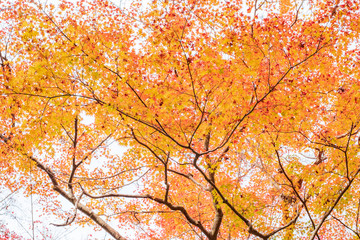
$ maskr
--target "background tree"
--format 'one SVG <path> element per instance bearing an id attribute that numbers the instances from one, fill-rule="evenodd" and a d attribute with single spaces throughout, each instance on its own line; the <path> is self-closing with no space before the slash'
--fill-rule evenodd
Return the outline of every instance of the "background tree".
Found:
<path id="1" fill-rule="evenodd" d="M 205 0 L 133 2 L 125 8 L 106 1 L 81 1 L 74 3 L 60 1 L 59 5 L 44 5 L 35 1 L 28 0 L 3 4 L 1 11 L 1 28 L 0 142 L 3 185 L 12 188 L 21 185 L 29 174 L 35 183 L 31 188 L 48 204 L 46 208 L 63 218 L 63 226 L 89 219 L 117 239 L 131 238 L 125 230 L 130 228 L 136 239 L 292 239 L 346 239 L 359 238 L 359 130 L 359 22 L 359 1 L 225 1 Z M 74 212 L 66 217 L 57 211 L 57 203 L 52 200 L 59 194 L 74 205 Z M 125 154 L 118 154 L 113 149 L 121 146 L 126 147 Z"/>

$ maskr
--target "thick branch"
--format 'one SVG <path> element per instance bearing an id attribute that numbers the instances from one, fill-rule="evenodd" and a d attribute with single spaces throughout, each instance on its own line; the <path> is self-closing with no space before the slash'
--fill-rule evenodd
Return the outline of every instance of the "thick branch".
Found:
<path id="1" fill-rule="evenodd" d="M 62 189 L 56 177 L 54 172 L 49 168 L 40 162 L 39 160 L 32 156 L 26 153 L 23 153 L 19 152 L 23 155 L 36 163 L 36 166 L 45 172 L 49 177 L 52 183 L 53 187 L 53 189 L 74 205 L 74 206 L 77 205 L 77 209 L 78 209 L 87 216 L 100 226 L 113 237 L 118 240 L 126 240 L 126 238 L 122 237 L 118 232 L 107 223 L 95 213 L 90 209 L 84 205 L 78 202 L 76 198 L 72 196 L 67 192 Z M 10 140 L 1 134 L 0 135 L 0 139 L 4 141 L 6 144 L 10 145 Z"/>
<path id="2" fill-rule="evenodd" d="M 38 167 L 47 173 L 53 184 L 53 189 L 60 194 L 70 202 L 74 205 L 76 205 L 76 203 L 79 210 L 90 218 L 96 223 L 100 226 L 113 237 L 118 240 L 124 240 L 127 238 L 122 237 L 118 232 L 102 219 L 95 213 L 90 209 L 84 205 L 80 203 L 77 203 L 77 201 L 77 200 L 61 188 L 57 181 L 54 173 L 47 167 L 41 163 L 35 158 L 31 156 L 26 156 L 29 157 L 32 161 L 36 162 L 36 166 Z"/>

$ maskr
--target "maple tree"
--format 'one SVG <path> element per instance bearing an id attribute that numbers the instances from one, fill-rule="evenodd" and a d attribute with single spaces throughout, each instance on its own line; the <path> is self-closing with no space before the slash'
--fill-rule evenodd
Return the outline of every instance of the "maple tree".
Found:
<path id="1" fill-rule="evenodd" d="M 74 3 L 62 1 L 55 5 L 26 0 L 3 2 L 0 11 L 1 26 L 0 139 L 1 184 L 13 190 L 33 178 L 26 191 L 41 196 L 46 204 L 46 211 L 51 211 L 64 221 L 58 225 L 81 224 L 87 219 L 117 239 L 130 239 L 129 231 L 138 239 L 345 239 L 360 238 L 359 221 L 360 198 L 359 187 L 360 157 L 358 153 L 360 145 L 360 79 L 359 62 L 360 2 L 356 0 L 221 1 L 214 0 L 156 1 L 146 2 L 134 0 L 124 8 L 107 1 L 78 1 Z M 59 211 L 58 194 L 73 204 L 75 211 L 67 215 Z M 113 149 L 125 149 L 123 155 Z"/>

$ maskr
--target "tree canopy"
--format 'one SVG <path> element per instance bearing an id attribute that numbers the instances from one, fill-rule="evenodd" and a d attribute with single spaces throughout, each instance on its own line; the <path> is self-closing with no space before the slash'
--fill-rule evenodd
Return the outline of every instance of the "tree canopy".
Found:
<path id="1" fill-rule="evenodd" d="M 240 239 L 359 239 L 360 173 L 360 66 L 360 13 L 358 0 L 230 0 L 197 0 L 130 1 L 124 6 L 102 0 L 67 2 L 62 0 L 55 4 L 47 4 L 32 0 L 13 0 L 0 5 L 0 144 L 1 184 L 11 190 L 27 183 L 27 193 L 39 195 L 46 206 L 44 210 L 54 213 L 62 220 L 59 225 L 82 224 L 90 219 L 89 223 L 103 229 L 117 239 Z M 73 203 L 74 211 L 66 214 L 59 210 L 58 195 Z"/>

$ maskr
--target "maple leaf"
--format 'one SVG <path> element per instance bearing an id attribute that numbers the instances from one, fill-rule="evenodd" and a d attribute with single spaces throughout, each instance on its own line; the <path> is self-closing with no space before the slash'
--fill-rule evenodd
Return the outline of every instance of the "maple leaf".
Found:
<path id="1" fill-rule="evenodd" d="M 263 239 L 349 239 L 359 235 L 359 180 L 360 164 L 358 152 L 360 134 L 359 97 L 360 82 L 359 59 L 359 1 L 300 1 L 180 1 L 153 1 L 149 3 L 135 0 L 124 9 L 107 1 L 80 1 L 73 3 L 62 0 L 59 5 L 44 5 L 26 0 L 6 2 L 0 13 L 0 159 L 2 184 L 9 188 L 18 188 L 30 175 L 34 182 L 27 187 L 27 193 L 42 196 L 48 207 L 44 209 L 62 218 L 64 222 L 56 225 L 82 224 L 91 218 L 90 223 L 103 229 L 116 239 L 126 239 L 132 235 L 139 239 L 247 239 L 249 235 Z M 73 204 L 73 214 L 65 215 L 52 205 L 56 195 L 60 195 Z M 131 228 L 131 233 L 121 230 Z"/>

